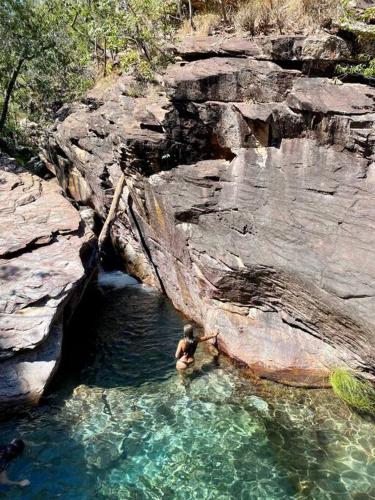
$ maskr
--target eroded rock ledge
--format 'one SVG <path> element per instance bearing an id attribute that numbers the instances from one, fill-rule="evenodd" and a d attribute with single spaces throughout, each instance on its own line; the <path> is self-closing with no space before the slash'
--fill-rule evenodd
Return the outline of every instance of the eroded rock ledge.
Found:
<path id="1" fill-rule="evenodd" d="M 289 383 L 319 384 L 332 366 L 346 364 L 375 376 L 375 266 L 374 262 L 375 181 L 374 158 L 375 88 L 361 84 L 344 84 L 328 78 L 311 76 L 305 65 L 297 67 L 284 62 L 302 61 L 317 69 L 352 57 L 349 45 L 337 36 L 277 37 L 258 40 L 233 39 L 219 42 L 212 39 L 185 42 L 179 53 L 186 59 L 167 68 L 161 86 L 150 87 L 139 95 L 136 83 L 123 77 L 108 89 L 91 91 L 85 103 L 74 105 L 56 125 L 50 142 L 49 157 L 63 186 L 79 203 L 93 207 L 103 219 L 108 211 L 113 190 L 123 170 L 128 184 L 121 200 L 119 217 L 112 228 L 112 239 L 130 273 L 164 290 L 178 309 L 208 329 L 219 327 L 221 349 L 270 377 Z"/>
<path id="2" fill-rule="evenodd" d="M 0 155 L 0 377 L 0 412 L 1 416 L 30 404 L 38 402 L 57 367 L 60 359 L 63 328 L 79 300 L 87 280 L 93 270 L 95 262 L 95 237 L 84 225 L 78 213 L 62 194 L 61 189 L 55 182 L 46 182 L 25 171 L 4 155 Z"/>

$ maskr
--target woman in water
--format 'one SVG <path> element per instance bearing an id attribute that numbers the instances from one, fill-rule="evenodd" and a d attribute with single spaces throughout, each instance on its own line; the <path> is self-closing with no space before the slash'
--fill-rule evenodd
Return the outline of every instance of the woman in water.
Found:
<path id="1" fill-rule="evenodd" d="M 8 478 L 7 474 L 7 470 L 10 464 L 10 462 L 21 455 L 25 447 L 25 443 L 20 439 L 13 439 L 8 445 L 4 446 L 0 446 L 0 485 L 17 485 L 23 487 L 27 486 L 31 483 L 26 479 L 18 481 L 13 481 Z"/>
<path id="2" fill-rule="evenodd" d="M 204 342 L 217 337 L 218 333 L 217 331 L 215 334 L 195 338 L 193 328 L 191 324 L 184 325 L 184 339 L 179 341 L 175 356 L 177 360 L 176 366 L 177 370 L 185 370 L 194 363 L 194 356 L 198 343 Z"/>

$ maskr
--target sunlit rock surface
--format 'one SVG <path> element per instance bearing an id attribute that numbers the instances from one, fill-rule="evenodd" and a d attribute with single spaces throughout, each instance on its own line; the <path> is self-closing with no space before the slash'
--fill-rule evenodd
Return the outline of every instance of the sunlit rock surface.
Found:
<path id="1" fill-rule="evenodd" d="M 47 182 L 23 170 L 7 157 L 0 155 L 0 367 L 0 409 L 3 414 L 14 407 L 38 401 L 55 370 L 60 358 L 63 327 L 79 298 L 95 261 L 93 234 L 85 227 L 78 213 L 63 195 L 59 186 L 54 182 Z"/>
<path id="2" fill-rule="evenodd" d="M 82 204 L 93 206 L 102 218 L 107 213 L 117 180 L 124 170 L 127 182 L 111 237 L 129 272 L 166 292 L 176 307 L 208 329 L 220 329 L 220 347 L 232 356 L 261 371 L 266 376 L 292 384 L 319 385 L 332 367 L 343 363 L 375 375 L 374 233 L 375 199 L 374 152 L 375 90 L 366 84 L 344 83 L 321 76 L 321 69 L 352 57 L 348 43 L 332 34 L 309 37 L 279 37 L 248 40 L 234 38 L 215 44 L 213 37 L 187 42 L 180 52 L 184 59 L 166 69 L 160 86 L 149 87 L 136 96 L 134 81 L 122 77 L 109 89 L 96 89 L 85 102 L 69 109 L 67 118 L 56 123 L 48 154 L 65 189 Z"/>
<path id="3" fill-rule="evenodd" d="M 257 60 L 264 60 L 293 62 L 297 61 L 303 63 L 311 62 L 320 63 L 327 63 L 344 62 L 352 60 L 351 48 L 348 42 L 337 36 L 327 33 L 306 36 L 302 35 L 278 35 L 247 39 L 243 38 L 231 38 L 208 36 L 196 36 L 186 37 L 177 47 L 178 52 L 185 60 L 194 60 L 217 56 L 229 56 L 234 55 L 251 57 Z"/>

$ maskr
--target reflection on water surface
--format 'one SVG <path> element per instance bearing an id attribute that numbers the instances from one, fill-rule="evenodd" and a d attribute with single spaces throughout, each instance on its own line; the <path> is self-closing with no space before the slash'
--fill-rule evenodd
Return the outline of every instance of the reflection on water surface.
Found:
<path id="1" fill-rule="evenodd" d="M 16 435 L 24 437 L 28 445 L 25 455 L 11 466 L 10 477 L 28 477 L 32 483 L 27 489 L 0 489 L 0 498 L 45 499 L 57 498 L 74 499 L 242 499 L 375 499 L 375 424 L 353 414 L 328 391 L 308 391 L 287 388 L 269 383 L 254 384 L 241 376 L 241 372 L 223 357 L 215 358 L 212 352 L 200 348 L 193 374 L 183 379 L 175 372 L 173 355 L 182 329 L 182 319 L 160 294 L 126 279 L 117 272 L 101 275 L 103 295 L 84 312 L 86 323 L 74 326 L 68 361 L 54 391 L 42 407 L 19 419 L 0 424 L 2 442 Z M 84 350 L 79 348 L 75 339 L 80 335 L 85 337 Z"/>

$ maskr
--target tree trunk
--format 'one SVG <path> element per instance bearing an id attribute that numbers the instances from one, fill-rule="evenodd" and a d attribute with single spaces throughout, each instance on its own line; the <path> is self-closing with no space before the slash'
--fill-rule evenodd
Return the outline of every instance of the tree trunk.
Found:
<path id="1" fill-rule="evenodd" d="M 110 227 L 114 220 L 116 216 L 118 207 L 123 190 L 125 182 L 125 175 L 123 172 L 120 178 L 117 183 L 113 197 L 108 215 L 98 238 L 98 242 L 99 252 L 101 252 L 104 243 L 107 237 Z"/>
<path id="2" fill-rule="evenodd" d="M 189 10 L 189 20 L 192 32 L 194 29 L 195 31 L 195 28 L 193 20 L 193 14 L 192 1 L 190 0 L 188 0 Z"/>
<path id="3" fill-rule="evenodd" d="M 13 91 L 19 74 L 21 70 L 23 64 L 26 59 L 24 58 L 20 58 L 16 67 L 13 72 L 12 76 L 10 80 L 7 88 L 0 119 L 0 132 L 3 129 L 6 122 L 10 102 Z"/>
<path id="4" fill-rule="evenodd" d="M 103 76 L 106 77 L 107 75 L 107 40 L 105 36 L 104 41 L 104 67 Z"/>
<path id="5" fill-rule="evenodd" d="M 94 43 L 94 48 L 96 61 L 97 71 L 97 72 L 99 76 L 100 65 L 99 60 L 98 47 L 98 43 L 97 38 L 96 36 Z"/>
<path id="6" fill-rule="evenodd" d="M 182 6 L 181 4 L 182 0 L 177 0 L 177 18 L 178 16 L 181 22 L 182 20 Z"/>
<path id="7" fill-rule="evenodd" d="M 225 4 L 225 0 L 220 0 L 221 7 L 223 20 L 225 24 L 228 24 L 228 18 L 226 12 Z"/>

